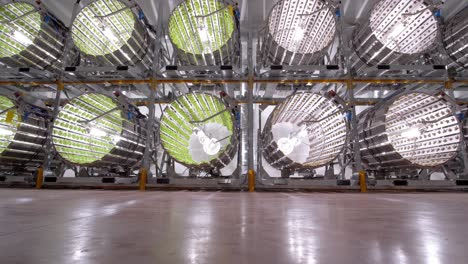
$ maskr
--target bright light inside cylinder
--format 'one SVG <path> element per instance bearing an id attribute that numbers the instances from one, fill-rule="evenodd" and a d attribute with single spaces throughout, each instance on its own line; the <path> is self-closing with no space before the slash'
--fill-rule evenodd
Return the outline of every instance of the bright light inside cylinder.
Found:
<path id="1" fill-rule="evenodd" d="M 278 140 L 278 147 L 285 155 L 289 155 L 293 153 L 294 149 L 299 146 L 302 142 L 307 142 L 307 137 L 308 135 L 306 126 L 303 126 L 300 131 L 300 132 L 293 131 L 288 137 L 283 137 Z"/>
<path id="2" fill-rule="evenodd" d="M 107 133 L 101 129 L 94 127 L 92 127 L 89 132 L 90 136 L 97 137 L 103 137 L 107 136 Z"/>
<path id="3" fill-rule="evenodd" d="M 305 29 L 301 27 L 299 27 L 295 30 L 294 37 L 294 41 L 298 43 L 299 42 L 304 38 L 305 33 Z"/>
<path id="4" fill-rule="evenodd" d="M 12 36 L 15 40 L 26 46 L 28 46 L 32 44 L 33 42 L 32 40 L 28 38 L 25 34 L 20 31 L 14 31 L 13 35 Z"/>
<path id="5" fill-rule="evenodd" d="M 14 133 L 11 129 L 2 127 L 0 127 L 0 136 L 10 136 L 14 134 Z"/>
<path id="6" fill-rule="evenodd" d="M 268 23 L 268 29 L 273 38 L 280 46 L 289 51 L 304 54 L 308 54 L 315 53 L 324 49 L 331 43 L 335 35 L 336 29 L 335 20 L 330 8 L 322 0 L 281 0 L 273 8 L 270 15 Z"/>
<path id="7" fill-rule="evenodd" d="M 430 167 L 437 166 L 446 162 L 451 159 L 456 155 L 460 141 L 460 127 L 450 104 L 445 99 L 423 93 L 410 93 L 401 96 L 390 105 L 385 116 L 385 127 L 389 142 L 398 154 L 403 158 L 416 165 Z M 380 138 L 376 135 L 369 135 L 370 138 Z M 388 154 L 384 155 L 391 155 L 391 152 L 387 150 Z M 384 143 L 378 142 L 379 146 Z M 373 145 L 368 143 L 370 147 Z"/>
<path id="8" fill-rule="evenodd" d="M 194 166 L 211 164 L 219 160 L 220 165 L 225 163 L 220 161 L 221 157 L 231 148 L 234 134 L 234 119 L 231 112 L 226 109 L 226 105 L 218 98 L 212 95 L 207 94 L 195 93 L 178 97 L 175 101 L 165 108 L 161 121 L 160 130 L 160 135 L 163 147 L 168 153 L 175 160 L 188 166 Z"/>
<path id="9" fill-rule="evenodd" d="M 197 127 L 198 128 L 194 128 L 194 132 L 197 136 L 199 141 L 203 146 L 203 151 L 207 154 L 211 156 L 212 155 L 216 155 L 221 149 L 221 143 L 215 138 L 211 138 L 207 136 L 203 130 Z"/>
<path id="10" fill-rule="evenodd" d="M 0 96 L 0 112 L 3 112 L 0 115 L 0 154 L 4 152 L 13 141 L 16 134 L 17 128 L 20 123 L 20 118 L 14 103 L 8 98 L 4 96 Z"/>
<path id="11" fill-rule="evenodd" d="M 38 36 L 41 29 L 42 20 L 40 14 L 33 5 L 23 2 L 15 2 L 4 5 L 0 7 L 0 26 L 0 58 L 11 57 L 19 54 L 25 50 L 31 45 L 33 44 L 33 40 Z"/>
<path id="12" fill-rule="evenodd" d="M 72 37 L 75 44 L 82 53 L 94 56 L 102 56 L 113 53 L 119 50 L 130 41 L 135 30 L 135 25 L 137 21 L 136 17 L 128 6 L 119 0 L 99 0 L 93 2 L 81 10 L 74 21 L 72 27 Z"/>
<path id="13" fill-rule="evenodd" d="M 403 138 L 412 139 L 417 138 L 421 135 L 421 131 L 417 128 L 413 127 L 402 132 L 401 135 Z"/>
<path id="14" fill-rule="evenodd" d="M 333 101 L 320 95 L 311 93 L 299 93 L 289 97 L 275 109 L 268 120 L 262 136 L 263 140 L 264 148 L 263 154 L 266 160 L 274 167 L 279 169 L 302 168 L 313 168 L 326 165 L 333 161 L 341 151 L 346 141 L 347 129 L 346 123 L 340 106 Z"/>
<path id="15" fill-rule="evenodd" d="M 100 94 L 85 94 L 75 98 L 60 111 L 54 123 L 53 134 L 53 143 L 58 153 L 66 160 L 72 163 L 84 165 L 99 161 L 113 150 L 116 146 L 123 131 L 123 124 L 122 111 L 117 109 L 117 105 L 111 98 Z M 116 110 L 107 114 L 105 113 L 115 108 Z"/>
<path id="16" fill-rule="evenodd" d="M 235 23 L 233 15 L 223 3 L 217 0 L 186 0 L 174 9 L 169 20 L 169 35 L 174 45 L 185 52 L 193 54 L 202 54 L 218 50 L 224 46 L 231 38 L 235 30 Z"/>
<path id="17" fill-rule="evenodd" d="M 448 64 L 449 68 L 453 68 L 457 71 L 462 71 L 468 69 L 468 27 L 465 25 L 468 25 L 468 4 L 460 12 L 453 16 L 445 22 L 445 27 L 442 32 L 443 34 L 443 42 L 446 52 L 454 63 Z"/>
<path id="18" fill-rule="evenodd" d="M 389 49 L 399 53 L 410 54 L 425 52 L 435 41 L 437 37 L 437 21 L 429 8 L 425 0 L 382 0 L 377 2 L 372 11 L 370 18 L 370 27 L 373 33 L 378 40 Z"/>
<path id="19" fill-rule="evenodd" d="M 112 30 L 113 29 L 109 27 L 105 27 L 104 32 L 103 30 L 103 34 L 112 42 L 114 42 L 118 41 L 118 38 Z"/>

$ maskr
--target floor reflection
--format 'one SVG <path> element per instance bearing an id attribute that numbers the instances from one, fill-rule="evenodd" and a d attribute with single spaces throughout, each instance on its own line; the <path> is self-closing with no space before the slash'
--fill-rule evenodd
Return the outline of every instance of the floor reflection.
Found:
<path id="1" fill-rule="evenodd" d="M 429 213 L 421 213 L 417 215 L 417 223 L 419 234 L 415 234 L 421 242 L 421 246 L 424 252 L 420 253 L 425 257 L 425 263 L 430 264 L 441 264 L 441 241 L 442 237 L 438 233 L 439 228 L 437 228 L 438 224 L 436 222 L 435 216 Z"/>
<path id="2" fill-rule="evenodd" d="M 293 263 L 300 263 L 313 264 L 318 263 L 317 259 L 318 245 L 317 237 L 314 232 L 310 229 L 312 224 L 313 224 L 312 219 L 305 217 L 305 213 L 301 210 L 287 210 L 287 228 L 288 246 L 290 257 Z"/>
<path id="3" fill-rule="evenodd" d="M 190 208 L 186 218 L 187 224 L 190 228 L 187 233 L 188 233 L 188 237 L 186 241 L 187 246 L 185 247 L 187 256 L 189 263 L 205 263 L 206 261 L 207 253 L 209 252 L 212 233 L 213 223 L 213 216 L 212 205 L 207 201 L 201 201 Z"/>

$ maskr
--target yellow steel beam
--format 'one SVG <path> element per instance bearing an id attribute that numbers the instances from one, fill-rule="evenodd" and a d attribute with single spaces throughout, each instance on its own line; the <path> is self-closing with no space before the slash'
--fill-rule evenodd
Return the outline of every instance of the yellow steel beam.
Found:
<path id="1" fill-rule="evenodd" d="M 454 79 L 449 81 L 443 80 L 399 79 L 339 79 L 332 79 L 313 79 L 291 80 L 277 80 L 255 79 L 225 80 L 191 79 L 158 79 L 156 83 L 183 83 L 206 84 L 237 84 L 253 82 L 254 83 L 302 84 L 313 83 L 329 83 L 356 84 L 360 83 L 381 84 L 439 84 L 446 85 L 447 83 L 456 84 L 468 84 L 468 80 L 460 80 Z M 115 85 L 134 84 L 151 84 L 153 79 L 120 79 L 118 80 L 87 80 L 63 81 L 63 85 L 74 85 L 97 84 L 111 84 Z M 58 81 L 0 81 L 0 86 L 22 86 L 26 85 L 30 86 L 57 85 Z"/>
<path id="2" fill-rule="evenodd" d="M 359 180 L 360 188 L 360 192 L 363 193 L 367 192 L 367 185 L 366 172 L 364 171 L 360 171 L 359 174 Z"/>
<path id="3" fill-rule="evenodd" d="M 258 79 L 254 79 L 255 84 L 256 83 L 269 83 L 288 84 L 298 84 L 317 83 L 345 83 L 347 79 L 312 79 L 292 80 L 276 80 Z"/>
<path id="4" fill-rule="evenodd" d="M 352 79 L 351 82 L 354 83 L 361 83 L 380 84 L 445 84 L 446 80 L 427 80 L 407 79 Z"/>
<path id="5" fill-rule="evenodd" d="M 205 84 L 237 84 L 254 82 L 255 83 L 267 83 L 290 84 L 324 83 L 341 83 L 346 84 L 350 83 L 353 84 L 362 83 L 385 84 L 399 83 L 402 84 L 444 84 L 448 81 L 442 80 L 429 80 L 407 79 L 335 79 L 313 79 L 291 80 L 277 80 L 255 79 L 225 80 L 194 79 L 158 79 L 158 83 L 182 83 Z M 87 80 L 79 81 L 65 81 L 64 83 L 67 85 L 92 84 L 148 84 L 152 83 L 151 79 L 133 80 L 105 80 L 85 81 Z M 451 83 L 468 83 L 468 80 L 452 80 Z"/>
<path id="6" fill-rule="evenodd" d="M 44 177 L 43 173 L 44 175 L 44 169 L 41 167 L 39 167 L 37 171 L 36 185 L 36 189 L 41 189 L 43 184 Z"/>
<path id="7" fill-rule="evenodd" d="M 89 80 L 69 81 L 64 81 L 65 86 L 66 85 L 74 85 L 99 84 L 111 84 L 115 85 L 136 84 L 151 84 L 152 80 L 150 79 L 121 79 L 119 80 Z"/>
<path id="8" fill-rule="evenodd" d="M 147 178 L 148 170 L 146 168 L 142 168 L 140 171 L 139 184 L 139 190 L 143 192 L 146 191 Z"/>
<path id="9" fill-rule="evenodd" d="M 255 171 L 253 170 L 249 170 L 248 173 L 248 191 L 250 192 L 254 192 L 255 190 L 255 181 L 256 183 L 255 176 L 256 178 Z"/>
<path id="10" fill-rule="evenodd" d="M 0 86 L 26 86 L 24 85 L 33 86 L 38 86 L 49 85 L 53 85 L 57 84 L 57 81 L 0 81 Z"/>

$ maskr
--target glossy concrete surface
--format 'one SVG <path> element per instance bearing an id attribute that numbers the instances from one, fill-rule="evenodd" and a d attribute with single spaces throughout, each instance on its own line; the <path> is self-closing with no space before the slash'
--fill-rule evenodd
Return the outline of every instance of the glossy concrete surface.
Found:
<path id="1" fill-rule="evenodd" d="M 32 263 L 36 264 L 69 263 L 286 263 L 425 263 L 433 264 L 446 263 L 468 263 L 468 194 L 459 193 L 389 194 L 305 193 L 268 193 L 178 192 L 90 191 L 22 190 L 0 189 L 0 263 Z"/>

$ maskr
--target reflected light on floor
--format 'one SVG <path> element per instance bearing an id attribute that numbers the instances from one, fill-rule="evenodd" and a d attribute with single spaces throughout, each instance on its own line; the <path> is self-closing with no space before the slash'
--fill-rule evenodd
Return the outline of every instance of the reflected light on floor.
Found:
<path id="1" fill-rule="evenodd" d="M 288 238 L 288 244 L 289 252 L 291 259 L 291 263 L 301 263 L 314 264 L 318 263 L 317 258 L 317 253 L 318 243 L 316 238 L 313 233 L 311 236 L 310 232 L 304 232 L 304 228 L 309 228 L 310 223 L 310 219 L 301 218 L 303 215 L 303 213 L 297 212 L 297 214 L 294 210 L 290 210 L 287 212 L 288 216 L 287 226 Z"/>

